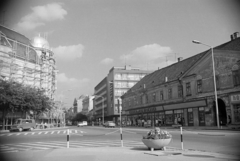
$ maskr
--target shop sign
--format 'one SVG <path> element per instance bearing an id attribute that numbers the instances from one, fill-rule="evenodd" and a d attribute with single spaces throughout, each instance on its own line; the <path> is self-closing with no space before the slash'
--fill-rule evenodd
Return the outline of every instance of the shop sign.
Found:
<path id="1" fill-rule="evenodd" d="M 145 113 L 148 112 L 152 112 L 156 111 L 156 107 L 153 107 L 149 108 L 141 109 L 129 111 L 130 114 Z"/>
<path id="2" fill-rule="evenodd" d="M 231 100 L 232 104 L 234 102 L 240 102 L 240 94 L 235 94 L 237 95 L 231 95 Z"/>

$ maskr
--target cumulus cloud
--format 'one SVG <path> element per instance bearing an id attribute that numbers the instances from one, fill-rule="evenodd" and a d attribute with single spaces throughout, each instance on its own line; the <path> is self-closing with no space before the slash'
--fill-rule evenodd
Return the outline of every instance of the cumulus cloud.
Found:
<path id="1" fill-rule="evenodd" d="M 122 55 L 120 58 L 120 59 L 128 64 L 133 66 L 137 66 L 142 68 L 146 67 L 152 69 L 157 69 L 159 66 L 160 68 L 166 66 L 166 58 L 170 53 L 171 55 L 172 51 L 170 47 L 162 46 L 158 44 L 149 44 L 151 45 L 147 45 L 139 47 L 134 50 L 128 54 Z M 170 65 L 171 61 L 168 62 L 167 65 Z"/>
<path id="2" fill-rule="evenodd" d="M 114 60 L 110 58 L 106 58 L 104 59 L 100 62 L 101 64 L 108 65 L 112 63 L 113 61 Z"/>
<path id="3" fill-rule="evenodd" d="M 76 82 L 79 81 L 75 78 L 68 78 L 65 73 L 59 73 L 57 79 L 58 82 Z"/>
<path id="4" fill-rule="evenodd" d="M 32 11 L 33 12 L 21 18 L 20 22 L 16 25 L 19 27 L 23 29 L 30 30 L 40 26 L 45 25 L 45 22 L 48 22 L 58 20 L 62 20 L 67 13 L 67 11 L 62 8 L 63 3 L 52 3 L 44 6 L 40 6 L 32 7 L 31 9 Z"/>
<path id="5" fill-rule="evenodd" d="M 71 61 L 77 58 L 81 58 L 83 54 L 84 46 L 81 44 L 77 44 L 79 45 L 62 46 L 58 46 L 60 47 L 53 48 L 53 51 L 57 59 L 60 59 L 66 61 Z"/>

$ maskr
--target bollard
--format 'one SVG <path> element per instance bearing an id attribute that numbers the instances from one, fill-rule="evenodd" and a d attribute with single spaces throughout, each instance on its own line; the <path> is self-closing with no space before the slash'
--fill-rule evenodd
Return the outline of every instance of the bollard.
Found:
<path id="1" fill-rule="evenodd" d="M 122 139 L 122 128 L 120 127 L 120 135 L 121 135 L 121 147 L 123 147 L 123 139 Z M 120 125 L 121 126 L 121 125 Z"/>
<path id="2" fill-rule="evenodd" d="M 69 128 L 67 131 L 67 148 L 69 148 Z"/>
<path id="3" fill-rule="evenodd" d="M 183 141 L 182 130 L 182 126 L 180 127 L 181 135 L 181 147 L 183 151 Z"/>

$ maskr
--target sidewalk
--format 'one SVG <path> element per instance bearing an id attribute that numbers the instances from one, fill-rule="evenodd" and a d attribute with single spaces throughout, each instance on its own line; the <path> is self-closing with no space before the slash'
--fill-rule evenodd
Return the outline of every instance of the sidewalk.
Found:
<path id="1" fill-rule="evenodd" d="M 236 161 L 240 159 L 239 156 L 229 155 L 225 155 L 217 153 L 213 153 L 197 151 L 182 150 L 176 149 L 168 149 L 168 148 L 164 151 L 160 150 L 152 151 L 147 150 L 147 148 L 142 147 L 136 148 L 122 147 L 106 147 L 102 148 L 68 148 L 47 150 L 37 151 L 31 151 L 31 153 L 28 151 L 8 154 L 0 157 L 5 158 L 1 161 L 16 161 L 14 160 L 23 161 L 80 161 L 78 160 L 85 161 L 131 161 L 141 161 L 172 160 L 184 161 L 189 160 L 200 161 L 204 160 L 207 161 L 211 161 L 236 160 Z"/>

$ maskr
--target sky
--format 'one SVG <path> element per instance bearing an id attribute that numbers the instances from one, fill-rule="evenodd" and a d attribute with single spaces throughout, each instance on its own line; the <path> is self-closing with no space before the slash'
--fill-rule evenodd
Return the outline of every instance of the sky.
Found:
<path id="1" fill-rule="evenodd" d="M 71 107 L 73 103 L 74 99 L 84 94 L 91 95 L 94 93 L 94 88 L 99 82 L 105 78 L 113 66 L 121 66 L 130 65 L 145 70 L 156 70 L 176 62 L 178 57 L 185 59 L 209 49 L 205 46 L 193 44 L 191 40 L 198 40 L 213 47 L 224 43 L 230 41 L 230 35 L 236 32 L 240 32 L 240 2 L 237 0 L 10 0 L 0 1 L 0 22 L 6 26 L 17 31 L 31 39 L 39 35 L 46 36 L 56 60 L 57 69 L 59 70 L 57 79 L 58 83 L 55 99 L 64 102 L 66 107 Z"/>

